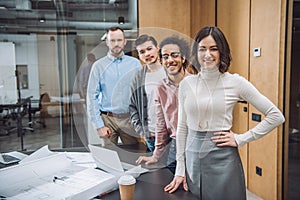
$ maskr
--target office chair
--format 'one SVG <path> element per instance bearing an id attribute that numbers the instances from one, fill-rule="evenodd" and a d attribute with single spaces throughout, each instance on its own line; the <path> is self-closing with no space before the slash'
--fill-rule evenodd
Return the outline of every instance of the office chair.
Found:
<path id="1" fill-rule="evenodd" d="M 46 126 L 44 118 L 43 120 L 41 116 L 42 104 L 43 98 L 46 93 L 43 93 L 40 97 L 40 99 L 32 99 L 30 102 L 29 114 L 31 118 L 30 127 L 33 127 L 34 124 L 38 123 L 43 126 L 44 129 Z M 36 114 L 39 112 L 40 116 L 38 121 L 36 118 Z"/>
<path id="2" fill-rule="evenodd" d="M 0 127 L 0 135 L 8 135 L 8 131 L 10 126 L 9 117 L 9 110 L 4 106 L 0 105 L 0 124 L 1 122 Z"/>
<path id="3" fill-rule="evenodd" d="M 30 103 L 30 99 L 33 97 L 27 97 L 26 99 L 22 99 L 22 101 L 17 104 L 13 104 L 8 107 L 9 112 L 8 116 L 10 120 L 16 121 L 16 126 L 14 126 L 8 130 L 7 134 L 12 133 L 10 132 L 16 131 L 18 132 L 18 136 L 23 135 L 25 130 L 28 130 L 32 132 L 35 130 L 33 128 L 29 127 L 23 125 L 22 120 L 27 114 L 29 114 Z M 22 133 L 20 132 L 21 130 L 22 132 Z"/>

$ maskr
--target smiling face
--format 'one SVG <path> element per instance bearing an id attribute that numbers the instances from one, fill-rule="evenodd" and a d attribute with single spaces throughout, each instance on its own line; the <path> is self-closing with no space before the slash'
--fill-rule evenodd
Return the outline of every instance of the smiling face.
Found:
<path id="1" fill-rule="evenodd" d="M 115 57 L 120 57 L 122 54 L 122 52 L 126 44 L 126 40 L 125 39 L 124 34 L 121 30 L 118 30 L 114 31 L 109 31 L 107 35 L 106 43 L 109 49 L 110 54 L 114 56 Z"/>
<path id="2" fill-rule="evenodd" d="M 211 35 L 209 35 L 201 40 L 199 43 L 198 48 L 198 61 L 201 67 L 205 69 L 212 69 L 218 66 L 220 62 L 220 53 L 217 45 L 215 41 Z"/>
<path id="3" fill-rule="evenodd" d="M 186 58 L 181 56 L 179 46 L 175 44 L 166 44 L 168 45 L 164 45 L 161 49 L 162 63 L 166 70 L 169 75 L 176 75 L 182 71 L 183 70 L 183 66 L 182 66 Z"/>
<path id="4" fill-rule="evenodd" d="M 159 50 L 158 47 L 155 46 L 152 41 L 147 41 L 137 46 L 136 48 L 138 52 L 140 60 L 146 64 L 150 64 L 155 63 L 158 61 L 158 55 Z"/>

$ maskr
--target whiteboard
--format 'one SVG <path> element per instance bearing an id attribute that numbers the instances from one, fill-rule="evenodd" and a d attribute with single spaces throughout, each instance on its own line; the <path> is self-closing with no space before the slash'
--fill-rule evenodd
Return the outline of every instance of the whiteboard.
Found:
<path id="1" fill-rule="evenodd" d="M 17 88 L 15 72 L 16 68 L 15 50 L 15 46 L 14 43 L 10 42 L 0 42 L 0 104 L 5 104 L 16 103 L 18 99 L 18 95 Z"/>

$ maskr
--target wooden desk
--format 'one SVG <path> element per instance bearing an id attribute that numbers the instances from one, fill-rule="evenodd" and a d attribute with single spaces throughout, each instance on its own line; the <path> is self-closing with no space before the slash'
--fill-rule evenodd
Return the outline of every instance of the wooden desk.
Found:
<path id="1" fill-rule="evenodd" d="M 197 200 L 198 198 L 193 195 L 193 194 L 189 192 L 185 192 L 181 187 L 175 192 L 171 194 L 164 192 L 163 188 L 170 183 L 173 178 L 173 174 L 166 168 L 160 168 L 162 169 L 153 170 L 138 177 L 135 188 L 135 200 L 162 200 L 160 199 L 167 200 Z M 120 199 L 119 189 L 112 192 L 103 196 L 98 196 L 93 199 L 111 200 L 115 200 Z M 89 149 L 82 147 L 80 148 L 73 148 L 57 149 L 53 151 L 64 152 L 66 151 L 71 152 L 87 152 Z M 1 165 L 0 163 L 0 168 L 11 166 L 12 165 Z M 29 154 L 33 152 L 23 152 Z"/>

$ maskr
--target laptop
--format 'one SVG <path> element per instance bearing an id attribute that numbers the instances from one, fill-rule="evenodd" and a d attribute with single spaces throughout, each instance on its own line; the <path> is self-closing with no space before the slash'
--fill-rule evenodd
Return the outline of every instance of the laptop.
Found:
<path id="1" fill-rule="evenodd" d="M 0 156 L 0 163 L 5 164 L 10 164 L 17 163 L 21 160 L 20 159 L 10 155 L 3 153 L 1 153 Z"/>
<path id="2" fill-rule="evenodd" d="M 140 166 L 131 165 L 131 164 L 123 162 L 121 162 L 119 156 L 117 152 L 109 149 L 92 145 L 88 145 L 88 146 L 93 157 L 96 163 L 97 167 L 103 170 L 116 176 L 120 176 L 124 174 L 129 174 L 135 177 L 136 179 L 140 174 L 150 171 L 147 169 L 145 169 Z"/>

